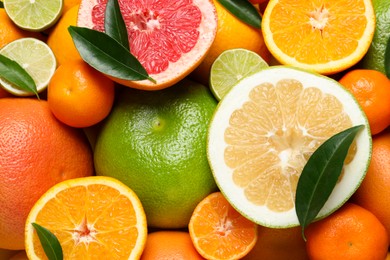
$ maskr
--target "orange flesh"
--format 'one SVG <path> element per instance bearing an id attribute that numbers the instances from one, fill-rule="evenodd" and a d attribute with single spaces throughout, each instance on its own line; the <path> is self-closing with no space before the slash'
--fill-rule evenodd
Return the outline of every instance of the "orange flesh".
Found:
<path id="1" fill-rule="evenodd" d="M 353 125 L 339 100 L 332 95 L 323 93 L 317 88 L 312 87 L 304 88 L 298 80 L 285 79 L 280 81 L 275 85 L 268 83 L 261 84 L 253 89 L 249 94 L 249 100 L 243 106 L 232 113 L 229 126 L 226 130 L 224 136 L 227 145 L 224 156 L 226 165 L 233 169 L 233 180 L 235 184 L 243 189 L 247 199 L 255 205 L 266 206 L 273 211 L 280 212 L 288 211 L 294 207 L 295 193 L 298 180 L 303 168 L 311 154 L 327 139 L 333 135 Z M 352 148 L 345 162 L 351 162 L 355 152 Z"/>
<path id="2" fill-rule="evenodd" d="M 103 185 L 94 184 L 87 186 L 78 186 L 66 189 L 60 192 L 45 205 L 36 218 L 36 224 L 45 223 L 44 226 L 50 230 L 59 239 L 66 259 L 127 259 L 135 245 L 138 235 L 137 222 L 134 210 L 130 200 L 125 196 L 119 193 L 116 189 Z M 46 259 L 45 254 L 41 246 L 36 232 L 34 232 L 34 250 L 37 256 L 42 259 Z"/>
<path id="3" fill-rule="evenodd" d="M 367 19 L 365 15 L 365 6 L 363 0 L 344 0 L 334 1 L 312 0 L 298 0 L 294 1 L 286 0 L 280 0 L 272 11 L 270 18 L 272 22 L 270 26 L 275 44 L 289 56 L 294 58 L 299 62 L 310 64 L 325 63 L 344 58 L 352 54 L 358 46 L 358 42 L 362 37 L 367 25 Z"/>

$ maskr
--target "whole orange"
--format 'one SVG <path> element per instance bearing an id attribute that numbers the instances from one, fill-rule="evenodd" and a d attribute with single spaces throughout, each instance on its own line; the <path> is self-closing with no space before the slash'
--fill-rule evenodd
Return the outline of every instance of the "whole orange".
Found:
<path id="1" fill-rule="evenodd" d="M 338 210 L 329 216 L 323 219 L 309 225 L 305 232 L 307 240 L 306 245 L 308 254 L 311 260 L 324 259 L 341 260 L 381 260 L 385 259 L 388 251 L 389 239 L 385 228 L 375 215 L 362 207 L 352 203 L 346 203 Z"/>
<path id="2" fill-rule="evenodd" d="M 51 110 L 56 117 L 64 123 L 73 127 L 89 127 L 103 120 L 109 113 L 113 105 L 115 93 L 114 82 L 90 66 L 82 60 L 76 60 L 64 63 L 57 68 L 48 86 L 48 94 L 47 99 Z"/>
<path id="3" fill-rule="evenodd" d="M 191 240 L 190 236 L 188 232 L 180 231 L 156 231 L 149 234 L 146 243 L 143 253 L 140 260 L 173 259 L 192 259 L 190 260 L 204 259 L 196 250 Z"/>
<path id="4" fill-rule="evenodd" d="M 356 69 L 348 72 L 338 81 L 353 94 L 361 106 L 365 113 L 369 122 L 372 135 L 377 134 L 385 129 L 386 127 L 390 125 L 390 81 L 385 74 L 375 70 Z"/>
<path id="5" fill-rule="evenodd" d="M 81 131 L 67 126 L 59 122 L 52 114 L 46 101 L 27 98 L 1 98 L 0 103 L 0 207 L 0 248 L 17 250 L 24 249 L 24 228 L 27 215 L 34 204 L 45 191 L 55 184 L 67 179 L 93 175 L 93 159 L 91 149 L 85 137 Z"/>
<path id="6" fill-rule="evenodd" d="M 383 223 L 387 230 L 388 234 L 390 238 L 390 162 L 390 134 L 389 130 L 385 130 L 385 131 L 376 136 L 373 137 L 373 143 L 371 163 L 370 164 L 366 175 L 361 185 L 352 197 L 352 201 L 372 212 Z"/>
<path id="7" fill-rule="evenodd" d="M 262 259 L 273 260 L 305 260 L 309 259 L 306 250 L 306 246 L 301 234 L 301 227 L 295 227 L 282 229 L 274 228 L 269 228 L 261 226 L 258 226 L 258 238 L 256 243 L 253 249 L 242 260 L 258 260 Z"/>

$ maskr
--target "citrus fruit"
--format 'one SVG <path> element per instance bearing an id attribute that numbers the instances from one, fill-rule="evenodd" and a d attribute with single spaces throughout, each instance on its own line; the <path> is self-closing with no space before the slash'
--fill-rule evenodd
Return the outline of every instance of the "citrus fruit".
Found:
<path id="1" fill-rule="evenodd" d="M 306 245 L 308 254 L 311 259 L 333 259 L 356 260 L 367 260 L 365 259 L 380 260 L 385 259 L 388 251 L 389 241 L 385 228 L 375 215 L 369 211 L 355 204 L 350 203 L 346 203 L 343 207 L 326 218 L 309 225 L 305 233 L 307 240 Z"/>
<path id="2" fill-rule="evenodd" d="M 186 79 L 169 88 L 152 92 L 126 88 L 122 88 L 110 114 L 101 125 L 96 141 L 94 155 L 96 174 L 114 177 L 125 183 L 137 193 L 144 207 L 148 221 L 148 226 L 162 228 L 182 228 L 187 226 L 193 210 L 199 201 L 217 189 L 207 161 L 206 152 L 206 143 L 207 127 L 216 106 L 216 101 L 208 89 L 204 86 Z"/>
<path id="3" fill-rule="evenodd" d="M 56 68 L 56 61 L 53 53 L 48 45 L 42 41 L 34 38 L 22 38 L 17 40 L 16 40 L 9 43 L 0 50 L 0 54 L 3 55 L 16 62 L 27 71 L 34 81 L 38 92 L 45 90 Z M 25 96 L 34 95 L 34 93 L 20 88 L 0 77 L 0 85 L 6 90 L 14 95 Z"/>
<path id="4" fill-rule="evenodd" d="M 264 68 L 268 67 L 268 65 L 261 56 L 254 52 L 244 49 L 239 48 L 237 49 L 230 49 L 225 51 L 219 55 L 212 65 L 210 75 L 210 87 L 214 95 L 217 100 L 221 100 L 231 88 L 234 85 L 240 80 L 259 71 Z"/>
<path id="5" fill-rule="evenodd" d="M 51 188 L 36 202 L 28 216 L 25 228 L 26 240 L 26 251 L 29 259 L 43 259 L 45 255 L 37 234 L 34 230 L 32 223 L 36 223 L 48 229 L 58 238 L 63 251 L 64 259 L 80 259 L 84 258 L 105 259 L 139 259 L 146 242 L 147 234 L 146 218 L 142 205 L 137 196 L 130 188 L 113 178 L 97 176 L 78 178 L 61 182 Z"/>
<path id="6" fill-rule="evenodd" d="M 390 206 L 388 200 L 390 197 L 389 184 L 390 186 L 390 132 L 387 130 L 382 133 L 373 137 L 372 159 L 365 178 L 359 188 L 352 197 L 352 201 L 370 211 L 383 223 L 387 230 L 389 238 L 390 236 Z"/>
<path id="7" fill-rule="evenodd" d="M 377 70 L 383 73 L 385 73 L 384 63 L 386 47 L 390 36 L 390 32 L 388 29 L 390 25 L 390 2 L 386 0 L 372 0 L 373 5 L 376 19 L 376 23 L 374 35 L 370 46 L 367 52 L 361 61 L 358 65 L 360 68 Z"/>
<path id="8" fill-rule="evenodd" d="M 371 137 L 367 120 L 355 98 L 336 81 L 327 77 L 286 66 L 273 66 L 241 80 L 220 102 L 210 123 L 207 148 L 208 159 L 217 185 L 232 205 L 242 214 L 258 224 L 269 227 L 287 227 L 299 225 L 295 210 L 295 193 L 298 180 L 303 168 L 311 154 L 326 140 L 335 134 L 355 125 L 365 125 L 364 130 L 359 133 L 346 159 L 341 178 L 327 202 L 317 217 L 328 215 L 342 205 L 358 187 L 364 177 L 370 160 L 371 144 Z"/>
<path id="9" fill-rule="evenodd" d="M 240 259 L 247 254 L 254 246 L 257 240 L 257 225 L 241 215 L 234 209 L 220 192 L 215 192 L 204 198 L 196 207 L 191 217 L 188 227 L 191 238 L 196 249 L 205 259 Z"/>
<path id="10" fill-rule="evenodd" d="M 375 28 L 375 16 L 371 0 L 341 1 L 296 1 L 292 3 L 288 0 L 270 0 L 265 10 L 262 21 L 262 28 L 266 45 L 275 58 L 283 64 L 290 65 L 318 72 L 322 74 L 331 74 L 339 72 L 348 68 L 354 65 L 364 56 L 368 49 L 372 40 Z"/>
<path id="11" fill-rule="evenodd" d="M 7 14 L 3 8 L 0 8 L 0 49 L 8 43 L 15 40 L 25 37 L 31 37 L 36 35 L 35 33 L 31 32 L 25 31 L 16 26 L 9 18 Z"/>
<path id="12" fill-rule="evenodd" d="M 64 0 L 63 14 L 64 13 L 65 13 L 70 9 L 75 6 L 80 4 L 81 0 Z"/>
<path id="13" fill-rule="evenodd" d="M 81 59 L 77 61 L 69 61 L 59 66 L 52 78 L 49 85 L 47 99 L 51 110 L 56 117 L 65 124 L 75 127 L 89 127 L 103 120 L 109 113 L 113 104 L 115 95 L 114 82 L 102 74 L 91 67 Z"/>
<path id="14" fill-rule="evenodd" d="M 113 79 L 123 85 L 146 90 L 156 90 L 171 86 L 185 77 L 203 60 L 215 37 L 217 25 L 217 16 L 214 6 L 210 0 L 177 0 L 173 2 L 167 1 L 161 1 L 119 0 L 121 11 L 128 29 L 128 34 L 131 53 L 139 60 L 148 73 L 157 83 L 147 80 L 137 81 L 130 81 L 119 79 Z M 104 16 L 106 0 L 81 0 L 77 23 L 78 26 L 91 28 L 104 32 Z"/>
<path id="15" fill-rule="evenodd" d="M 69 26 L 76 26 L 77 22 L 77 17 L 78 13 L 79 5 L 77 5 L 72 7 L 62 15 L 60 19 L 48 36 L 47 43 L 52 50 L 54 54 L 59 65 L 65 62 L 75 60 L 80 60 L 81 57 L 75 46 L 68 29 Z"/>
<path id="16" fill-rule="evenodd" d="M 305 242 L 302 237 L 301 227 L 296 227 L 281 229 L 258 226 L 258 238 L 256 243 L 254 247 L 246 256 L 241 259 L 246 260 L 258 260 L 262 259 L 273 260 L 309 260 L 306 250 L 306 246 Z"/>
<path id="17" fill-rule="evenodd" d="M 24 249 L 24 225 L 28 214 L 33 205 L 45 191 L 58 182 L 72 178 L 87 176 L 94 174 L 92 153 L 88 143 L 82 132 L 61 123 L 53 116 L 46 101 L 27 98 L 15 98 L 0 98 L 0 197 L 5 199 L 0 199 L 0 217 L 1 221 L 0 230 L 0 248 L 13 249 Z"/>
<path id="18" fill-rule="evenodd" d="M 260 55 L 264 60 L 268 62 L 270 58 L 270 54 L 264 42 L 262 31 L 251 26 L 243 22 L 231 13 L 220 4 L 218 0 L 213 0 L 218 16 L 218 25 L 215 39 L 202 63 L 195 69 L 191 75 L 191 78 L 205 85 L 209 85 L 210 70 L 213 63 L 222 52 L 229 49 L 238 48 L 246 49 L 254 52 Z"/>
<path id="19" fill-rule="evenodd" d="M 180 231 L 163 230 L 161 231 L 156 231 L 148 234 L 146 243 L 145 248 L 141 257 L 141 260 L 172 259 L 184 259 L 199 260 L 203 259 L 196 250 L 193 244 L 190 236 L 188 232 Z"/>
<path id="20" fill-rule="evenodd" d="M 363 109 L 369 122 L 372 135 L 378 134 L 390 125 L 390 81 L 385 74 L 375 70 L 370 70 L 356 69 L 348 72 L 338 81 L 353 94 Z"/>
<path id="21" fill-rule="evenodd" d="M 10 258 L 7 260 L 29 260 L 27 256 L 25 251 L 19 251 L 19 252 L 15 254 Z"/>
<path id="22" fill-rule="evenodd" d="M 34 31 L 42 31 L 52 26 L 58 20 L 62 13 L 63 4 L 63 0 L 4 0 L 4 8 L 6 12 L 12 21 L 19 27 L 25 30 Z"/>

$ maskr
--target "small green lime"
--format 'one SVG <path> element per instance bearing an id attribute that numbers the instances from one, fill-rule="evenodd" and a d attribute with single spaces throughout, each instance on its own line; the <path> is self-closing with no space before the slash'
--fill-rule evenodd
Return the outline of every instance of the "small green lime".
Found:
<path id="1" fill-rule="evenodd" d="M 4 0 L 4 8 L 10 19 L 19 27 L 26 30 L 33 31 L 42 31 L 54 25 L 61 15 L 63 7 L 63 0 Z"/>
<path id="2" fill-rule="evenodd" d="M 361 61 L 357 66 L 366 69 L 370 69 L 377 70 L 383 73 L 385 73 L 384 61 L 386 46 L 390 36 L 390 0 L 372 0 L 376 18 L 376 26 L 374 36 L 370 47 L 368 51 Z"/>
<path id="3" fill-rule="evenodd" d="M 184 80 L 167 89 L 152 92 L 123 88 L 109 116 L 102 125 L 96 140 L 94 156 L 97 175 L 111 176 L 118 179 L 126 184 L 137 193 L 144 207 L 149 227 L 166 228 L 183 228 L 187 226 L 192 213 L 197 204 L 206 196 L 217 189 L 206 157 L 206 138 L 208 126 L 217 103 L 207 87 L 188 80 Z"/>
<path id="4" fill-rule="evenodd" d="M 263 60 L 261 56 L 254 52 L 240 48 L 236 49 L 230 49 L 225 51 L 221 53 L 213 63 L 211 68 L 210 75 L 210 87 L 214 96 L 217 100 L 221 100 L 229 91 L 232 87 L 237 84 L 240 80 L 253 74 L 269 66 L 264 60 Z"/>

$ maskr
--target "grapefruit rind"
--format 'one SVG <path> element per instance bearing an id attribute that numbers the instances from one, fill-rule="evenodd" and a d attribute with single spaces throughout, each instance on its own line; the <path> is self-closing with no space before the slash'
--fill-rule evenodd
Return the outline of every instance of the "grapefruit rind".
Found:
<path id="1" fill-rule="evenodd" d="M 149 76 L 157 82 L 155 83 L 149 80 L 131 81 L 110 76 L 111 79 L 122 85 L 138 89 L 154 90 L 158 90 L 169 87 L 183 79 L 193 71 L 204 59 L 215 38 L 217 31 L 217 15 L 215 7 L 211 0 L 193 0 L 192 3 L 197 6 L 198 6 L 202 14 L 201 22 L 198 28 L 199 36 L 197 42 L 191 51 L 182 53 L 181 57 L 175 62 L 171 62 L 166 70 L 157 74 L 149 73 Z M 95 5 L 98 5 L 99 0 L 83 0 L 80 4 L 77 21 L 77 26 L 91 28 L 95 25 L 92 19 L 91 12 Z M 172 20 L 173 25 L 177 22 L 177 21 Z"/>
<path id="2" fill-rule="evenodd" d="M 60 192 L 72 187 L 81 186 L 85 186 L 97 184 L 105 185 L 117 190 L 128 198 L 133 206 L 137 223 L 138 236 L 137 241 L 128 259 L 138 259 L 141 255 L 145 245 L 147 236 L 147 226 L 146 217 L 141 203 L 136 194 L 127 186 L 114 178 L 102 176 L 92 176 L 66 180 L 55 185 L 42 195 L 40 199 L 35 203 L 28 216 L 26 221 L 25 232 L 25 245 L 26 253 L 30 259 L 41 259 L 35 254 L 33 241 L 34 227 L 30 224 L 35 222 L 38 215 L 44 206 Z"/>
<path id="3" fill-rule="evenodd" d="M 280 228 L 284 228 L 298 226 L 299 222 L 295 211 L 295 207 L 288 211 L 282 212 L 276 212 L 269 209 L 265 206 L 259 206 L 249 202 L 244 194 L 243 189 L 234 184 L 232 177 L 233 170 L 227 166 L 224 160 L 224 151 L 227 146 L 224 140 L 224 135 L 223 131 L 229 126 L 229 119 L 233 111 L 239 109 L 248 98 L 248 93 L 256 86 L 265 82 L 275 83 L 280 80 L 286 78 L 299 80 L 306 87 L 316 86 L 324 93 L 328 93 L 336 96 L 342 103 L 351 120 L 353 125 L 364 125 L 364 128 L 356 137 L 357 150 L 354 158 L 349 164 L 344 166 L 344 176 L 336 186 L 326 203 L 319 213 L 316 219 L 325 217 L 333 212 L 343 205 L 352 195 L 360 185 L 365 176 L 371 157 L 372 140 L 369 125 L 365 115 L 355 98 L 336 81 L 327 77 L 300 69 L 282 65 L 270 67 L 263 70 L 238 82 L 224 98 L 219 103 L 211 121 L 209 128 L 207 144 L 207 154 L 211 169 L 217 185 L 221 191 L 234 208 L 247 218 L 256 223 L 267 227 Z"/>

